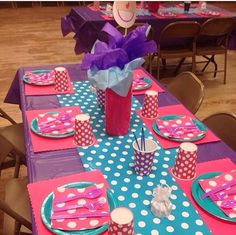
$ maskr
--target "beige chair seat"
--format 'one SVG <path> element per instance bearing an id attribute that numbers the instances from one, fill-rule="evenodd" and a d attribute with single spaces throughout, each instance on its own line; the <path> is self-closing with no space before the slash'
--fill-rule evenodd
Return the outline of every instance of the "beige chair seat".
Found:
<path id="1" fill-rule="evenodd" d="M 29 199 L 26 187 L 27 185 L 27 178 L 19 179 L 21 178 L 13 178 L 7 182 L 5 190 L 5 201 L 11 208 L 13 210 L 20 215 L 30 222 L 31 222 L 31 214 L 30 210 Z M 13 235 L 14 233 L 14 228 L 15 220 L 11 217 L 4 213 L 4 217 L 3 234 L 6 235 Z M 23 226 L 21 226 L 21 232 L 32 234 L 30 230 Z"/>

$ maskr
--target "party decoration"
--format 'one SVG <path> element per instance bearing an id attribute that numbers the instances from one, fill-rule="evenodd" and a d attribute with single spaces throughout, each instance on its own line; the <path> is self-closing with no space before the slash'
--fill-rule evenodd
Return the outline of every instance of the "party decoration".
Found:
<path id="1" fill-rule="evenodd" d="M 169 199 L 171 195 L 171 188 L 166 184 L 159 184 L 153 191 L 153 195 L 154 197 L 151 202 L 151 210 L 154 215 L 158 217 L 168 217 L 173 207 L 173 205 L 170 201 Z"/>
<path id="2" fill-rule="evenodd" d="M 129 28 L 134 24 L 136 17 L 136 2 L 134 1 L 115 1 L 113 5 L 113 15 L 115 20 L 118 24 L 119 25 L 124 28 Z"/>
<path id="3" fill-rule="evenodd" d="M 91 52 L 86 54 L 83 59 L 81 67 L 83 69 L 87 69 L 88 78 L 92 86 L 98 90 L 100 89 L 106 91 L 105 106 L 105 113 L 106 117 L 105 128 L 107 133 L 111 135 L 123 135 L 127 133 L 129 129 L 129 124 L 131 108 L 131 103 L 133 70 L 141 66 L 144 61 L 141 57 L 148 53 L 152 53 L 156 51 L 156 45 L 154 41 L 147 41 L 147 32 L 151 29 L 148 24 L 138 27 L 124 36 L 114 27 L 108 23 L 102 28 L 102 33 L 106 35 L 107 41 L 105 42 L 97 40 Z"/>

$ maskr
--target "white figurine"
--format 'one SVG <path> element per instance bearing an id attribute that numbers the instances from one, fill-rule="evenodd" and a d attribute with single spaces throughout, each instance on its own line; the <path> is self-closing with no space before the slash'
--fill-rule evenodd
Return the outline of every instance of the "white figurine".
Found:
<path id="1" fill-rule="evenodd" d="M 170 201 L 169 198 L 171 195 L 171 188 L 166 184 L 160 184 L 162 185 L 158 185 L 153 191 L 153 195 L 154 197 L 151 202 L 151 210 L 154 215 L 158 217 L 167 217 L 169 216 L 172 209 L 173 205 Z"/>

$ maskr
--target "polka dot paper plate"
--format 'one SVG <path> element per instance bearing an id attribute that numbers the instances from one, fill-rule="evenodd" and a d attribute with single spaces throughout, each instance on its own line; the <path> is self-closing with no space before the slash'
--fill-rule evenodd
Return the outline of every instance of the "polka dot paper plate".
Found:
<path id="1" fill-rule="evenodd" d="M 52 204 L 53 196 L 53 192 L 52 192 L 45 198 L 42 204 L 41 211 L 41 218 L 45 226 L 51 231 L 55 234 L 62 235 L 96 235 L 101 233 L 107 230 L 108 226 L 108 224 L 102 226 L 97 228 L 81 230 L 71 231 L 62 230 L 51 228 L 51 220 L 50 220 Z M 111 190 L 107 189 L 107 195 L 110 212 L 111 211 L 118 205 L 116 200 Z M 68 184 L 61 186 L 64 187 L 82 188 L 87 187 L 93 185 L 93 183 L 91 182 L 77 182 Z"/>
<path id="2" fill-rule="evenodd" d="M 204 11 L 200 12 L 201 15 L 206 16 L 219 16 L 222 14 L 220 12 L 216 11 Z"/>
<path id="3" fill-rule="evenodd" d="M 152 84 L 151 80 L 147 79 L 149 78 L 144 77 L 140 79 L 133 79 L 133 83 L 132 90 L 135 91 L 144 90 L 150 88 Z"/>
<path id="4" fill-rule="evenodd" d="M 31 71 L 26 73 L 23 77 L 23 81 L 26 83 L 31 85 L 42 86 L 54 85 L 54 71 L 50 70 L 34 70 L 36 71 Z"/>
<path id="5" fill-rule="evenodd" d="M 70 129 L 64 129 L 63 133 L 62 131 L 61 131 L 57 133 L 56 132 L 54 133 L 45 133 L 40 131 L 39 128 L 38 124 L 38 120 L 39 119 L 35 118 L 31 121 L 30 127 L 33 132 L 38 135 L 49 138 L 63 138 L 68 137 L 74 135 L 74 131 L 71 131 L 71 127 Z M 54 115 L 58 114 L 58 112 L 49 112 L 47 113 L 46 114 Z"/>
<path id="6" fill-rule="evenodd" d="M 206 128 L 201 122 L 196 119 L 187 117 L 186 116 L 176 115 L 168 115 L 164 116 L 158 117 L 158 119 L 153 122 L 152 127 L 155 132 L 162 137 L 167 139 L 179 142 L 190 141 L 188 142 L 193 142 L 201 139 L 205 137 L 206 129 Z M 186 121 L 186 119 L 188 119 L 192 122 L 188 124 L 194 125 L 194 127 L 197 127 L 197 131 L 200 133 L 194 135 L 190 133 L 186 135 L 179 135 L 179 137 L 176 133 L 174 136 L 167 135 L 161 128 L 157 126 L 157 120 L 162 122 L 165 123 L 165 121 L 169 123 L 173 123 L 176 122 L 172 127 L 175 125 L 176 126 L 178 126 L 178 121 L 182 120 L 181 119 Z M 186 129 L 186 133 L 187 132 L 187 128 L 186 128 L 182 128 L 185 130 Z M 187 122 L 186 125 L 187 127 Z"/>
<path id="7" fill-rule="evenodd" d="M 197 204 L 203 209 L 212 215 L 218 218 L 223 220 L 232 222 L 236 223 L 236 218 L 231 218 L 225 215 L 225 213 L 208 197 L 204 199 L 201 198 L 201 196 L 205 193 L 199 184 L 199 180 L 212 178 L 221 174 L 220 172 L 209 172 L 211 173 L 207 173 L 200 176 L 193 181 L 191 189 L 192 195 Z"/>

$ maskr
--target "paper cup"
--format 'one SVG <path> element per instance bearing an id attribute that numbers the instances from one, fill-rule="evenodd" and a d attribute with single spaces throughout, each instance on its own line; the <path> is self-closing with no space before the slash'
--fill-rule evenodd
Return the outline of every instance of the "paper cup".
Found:
<path id="1" fill-rule="evenodd" d="M 174 176 L 175 177 L 182 180 L 190 180 L 196 177 L 196 165 L 197 151 L 197 147 L 195 144 L 187 142 L 183 142 L 185 143 L 181 143 L 179 149 L 177 157 L 175 161 L 174 167 L 172 169 L 172 173 Z"/>
<path id="2" fill-rule="evenodd" d="M 74 144 L 79 147 L 87 147 L 93 144 L 94 142 L 94 138 L 91 126 L 90 125 L 90 116 L 87 114 L 80 114 L 75 117 L 75 127 L 74 140 Z"/>
<path id="3" fill-rule="evenodd" d="M 122 207 L 117 207 L 119 208 L 115 208 L 111 213 L 111 215 L 108 228 L 108 235 L 134 235 L 133 215 L 133 214 L 128 208 Z"/>
<path id="4" fill-rule="evenodd" d="M 100 89 L 98 89 L 97 92 L 97 96 L 98 106 L 102 108 L 106 107 L 105 106 L 105 91 L 104 91 Z"/>
<path id="5" fill-rule="evenodd" d="M 141 113 L 141 116 L 145 117 L 143 118 L 154 119 L 158 117 L 158 92 L 153 90 L 150 90 L 145 92 L 145 96 L 143 105 Z"/>
<path id="6" fill-rule="evenodd" d="M 54 69 L 55 73 L 55 90 L 59 92 L 68 91 L 69 87 L 68 78 L 68 76 L 66 68 L 62 67 L 58 67 Z"/>
<path id="7" fill-rule="evenodd" d="M 158 146 L 156 142 L 151 139 L 145 139 L 145 150 L 141 150 L 141 138 L 139 138 L 136 143 L 136 141 L 133 142 L 134 156 L 134 167 L 136 174 L 141 176 L 146 175 L 147 175 L 151 172 L 153 164 L 154 157 L 155 151 L 156 151 Z M 138 141 L 138 145 L 137 143 Z"/>

